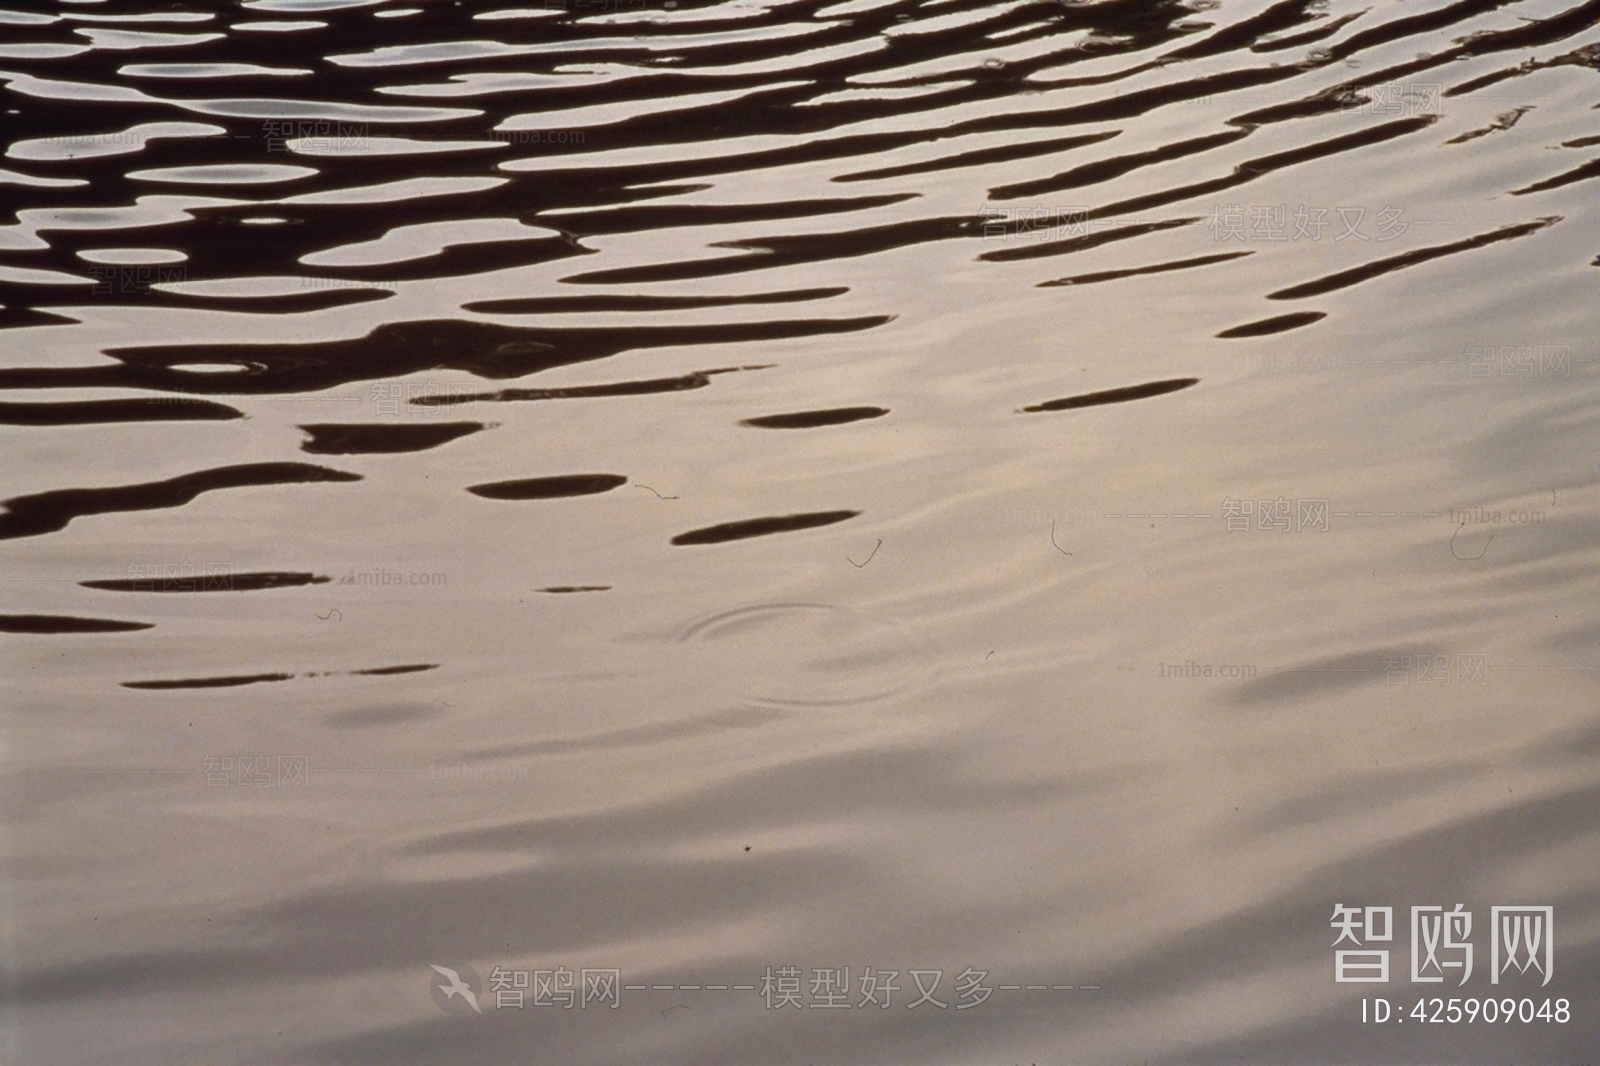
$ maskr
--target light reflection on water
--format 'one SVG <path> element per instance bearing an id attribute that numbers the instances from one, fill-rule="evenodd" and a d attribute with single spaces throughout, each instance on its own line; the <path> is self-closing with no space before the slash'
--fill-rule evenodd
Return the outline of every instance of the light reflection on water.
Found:
<path id="1" fill-rule="evenodd" d="M 7 1062 L 431 1062 L 464 1056 L 559 1062 L 1578 1063 L 1591 1051 L 1596 998 L 1597 488 L 1594 313 L 1595 3 L 1014 3 L 395 5 L 379 0 L 257 0 L 209 13 L 65 3 L 1 14 L 8 216 L 0 219 L 0 401 L 8 574 L 4 906 Z M 1471 910 L 1475 969 L 1465 984 L 1413 982 L 1412 906 Z M 1337 907 L 1393 907 L 1388 982 L 1336 982 Z M 1553 976 L 1496 970 L 1494 906 L 1542 907 Z M 1430 1022 L 1411 1008 L 1429 996 L 1552 1003 L 1531 1021 Z M 1398 1021 L 1361 1022 L 1385 997 Z"/>

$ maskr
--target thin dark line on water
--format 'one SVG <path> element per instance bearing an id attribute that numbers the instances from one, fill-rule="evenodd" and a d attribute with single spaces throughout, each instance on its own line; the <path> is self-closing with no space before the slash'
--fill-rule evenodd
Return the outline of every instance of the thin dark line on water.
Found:
<path id="1" fill-rule="evenodd" d="M 1465 557 L 1458 554 L 1455 550 L 1454 546 L 1456 537 L 1459 533 L 1466 523 L 1462 522 L 1451 536 L 1449 545 L 1452 556 L 1458 560 L 1465 561 L 1470 561 L 1481 559 L 1487 551 L 1488 548 L 1492 541 L 1495 534 L 1491 533 L 1482 550 L 1477 556 Z"/>
<path id="2" fill-rule="evenodd" d="M 340 671 L 312 671 L 297 675 L 285 672 L 198 678 L 164 679 L 122 682 L 122 687 L 149 690 L 188 689 L 234 687 L 259 683 L 290 680 L 297 677 L 314 678 L 341 676 L 390 676 L 420 672 L 438 669 L 440 664 L 424 663 Z"/>
<path id="3" fill-rule="evenodd" d="M 858 568 L 864 568 L 875 557 L 877 550 L 881 547 L 882 539 L 878 538 L 874 548 L 865 561 L 861 563 L 855 563 L 853 557 L 847 555 L 847 560 Z"/>
<path id="4" fill-rule="evenodd" d="M 635 488 L 647 489 L 656 495 L 659 499 L 666 500 L 675 500 L 681 498 L 677 495 L 665 496 L 651 486 L 640 484 L 635 484 Z"/>
<path id="5" fill-rule="evenodd" d="M 1078 286 L 1138 276 L 1148 275 L 1215 264 L 1253 255 L 1255 251 L 1236 251 L 1209 255 L 1139 267 L 1100 271 L 1070 276 L 1038 283 L 1037 288 Z"/>
<path id="6" fill-rule="evenodd" d="M 1053 546 L 1064 555 L 1071 556 L 1074 554 L 1061 548 L 1059 544 L 1056 542 L 1055 533 L 1057 523 L 1056 519 L 1052 519 L 1050 534 L 1050 539 Z"/>
<path id="7" fill-rule="evenodd" d="M 247 591 L 258 591 L 330 583 L 331 577 L 305 572 L 256 572 L 242 573 L 221 572 L 212 574 L 188 575 L 180 577 L 90 580 L 77 582 L 80 586 L 102 591 L 160 593 L 197 593 Z"/>

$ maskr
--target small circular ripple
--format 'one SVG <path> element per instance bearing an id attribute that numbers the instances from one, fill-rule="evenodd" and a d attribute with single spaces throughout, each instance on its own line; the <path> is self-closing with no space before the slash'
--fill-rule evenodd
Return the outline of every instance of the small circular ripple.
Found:
<path id="1" fill-rule="evenodd" d="M 686 664 L 720 694 L 726 693 L 746 702 L 775 707 L 812 708 L 857 705 L 902 695 L 924 684 L 933 664 L 933 650 L 928 640 L 899 622 L 857 609 L 812 602 L 766 602 L 700 617 L 681 629 L 674 638 L 687 652 Z"/>

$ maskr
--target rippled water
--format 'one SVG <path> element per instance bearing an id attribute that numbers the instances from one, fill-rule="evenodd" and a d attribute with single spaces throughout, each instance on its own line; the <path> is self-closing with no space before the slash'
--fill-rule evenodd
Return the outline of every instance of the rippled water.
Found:
<path id="1" fill-rule="evenodd" d="M 1046 2 L 558 0 L 521 8 L 439 0 L 13 0 L 0 12 L 5 158 L 0 164 L 0 436 L 4 443 L 4 929 L 5 1063 L 1265 1063 L 1589 1063 L 1600 1046 L 1600 718 L 1600 387 L 1596 303 L 1600 0 L 1065 0 Z M 1389 951 L 1387 982 L 1339 981 L 1340 950 Z M 1473 917 L 1442 941 L 1427 936 L 1458 903 Z"/>

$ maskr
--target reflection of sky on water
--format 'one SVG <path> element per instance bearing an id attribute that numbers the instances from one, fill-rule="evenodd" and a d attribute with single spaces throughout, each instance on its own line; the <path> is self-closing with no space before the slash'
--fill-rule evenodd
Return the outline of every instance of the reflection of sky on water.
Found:
<path id="1" fill-rule="evenodd" d="M 1591 1049 L 1595 992 L 1596 437 L 1591 299 L 1594 5 L 1092 4 L 938 6 L 577 3 L 524 9 L 352 0 L 256 0 L 229 11 L 0 11 L 10 120 L 0 235 L 1 549 L 15 582 L 0 627 L 14 668 L 4 703 L 8 1052 L 16 1062 L 437 1062 L 460 1056 L 570 1062 L 1578 1062 Z M 1412 906 L 1472 911 L 1475 974 L 1461 987 L 1410 982 Z M 1389 983 L 1335 982 L 1334 906 L 1395 908 Z M 1551 906 L 1555 975 L 1491 974 L 1491 906 Z M 1410 1009 L 1423 994 L 1568 1001 L 1572 1020 L 1420 1025 Z M 618 1005 L 537 1001 L 560 970 L 616 973 Z M 483 1013 L 426 991 L 442 965 L 471 978 Z M 524 1008 L 501 1001 L 495 972 L 531 974 Z M 812 1009 L 848 968 L 849 1009 Z M 1377 996 L 1410 1023 L 1362 1025 Z M 858 1003 L 896 971 L 892 1006 Z"/>

